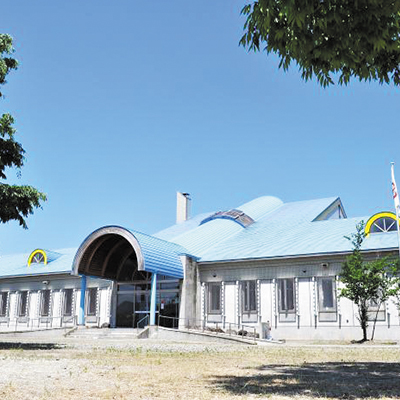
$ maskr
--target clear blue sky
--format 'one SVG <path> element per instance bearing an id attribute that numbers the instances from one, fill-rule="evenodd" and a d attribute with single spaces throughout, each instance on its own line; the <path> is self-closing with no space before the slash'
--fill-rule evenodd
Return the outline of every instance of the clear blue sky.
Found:
<path id="1" fill-rule="evenodd" d="M 10 170 L 8 181 L 34 185 L 48 194 L 47 204 L 28 219 L 29 230 L 25 231 L 14 222 L 0 226 L 0 253 L 29 252 L 37 247 L 52 249 L 78 246 L 89 233 L 105 224 L 117 224 L 151 234 L 174 223 L 176 191 L 190 192 L 193 199 L 193 213 L 233 208 L 260 195 L 274 195 L 287 202 L 340 195 L 349 216 L 362 216 L 393 208 L 390 181 L 390 160 L 397 163 L 397 180 L 400 181 L 399 117 L 400 113 L 400 89 L 373 83 L 353 83 L 346 87 L 321 88 L 314 82 L 303 82 L 294 64 L 288 73 L 278 69 L 277 57 L 251 53 L 238 46 L 244 21 L 240 13 L 245 0 L 222 2 L 207 0 L 104 1 L 2 0 L 0 32 L 13 35 L 20 68 L 10 76 L 3 90 L 6 98 L 0 102 L 0 112 L 10 111 L 17 119 L 18 139 L 25 147 L 27 160 L 20 179 Z"/>

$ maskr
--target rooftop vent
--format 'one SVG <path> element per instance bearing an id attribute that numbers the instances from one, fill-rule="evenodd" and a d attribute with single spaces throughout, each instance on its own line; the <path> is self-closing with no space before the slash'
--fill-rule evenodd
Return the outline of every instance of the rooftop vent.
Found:
<path id="1" fill-rule="evenodd" d="M 201 225 L 209 221 L 216 219 L 227 219 L 232 220 L 237 223 L 244 227 L 248 227 L 249 226 L 255 222 L 252 218 L 243 212 L 243 211 L 235 209 L 231 209 L 233 210 L 225 211 L 221 211 L 217 212 L 210 216 L 204 219 L 200 224 Z"/>

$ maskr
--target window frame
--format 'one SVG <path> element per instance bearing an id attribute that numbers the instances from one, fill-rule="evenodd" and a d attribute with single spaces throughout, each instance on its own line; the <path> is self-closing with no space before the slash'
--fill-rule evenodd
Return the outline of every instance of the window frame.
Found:
<path id="1" fill-rule="evenodd" d="M 98 289 L 97 287 L 95 288 L 87 288 L 86 293 L 86 316 L 91 317 L 97 316 L 98 312 L 97 306 L 98 304 Z M 93 309 L 93 304 L 94 306 L 94 311 L 92 311 Z"/>
<path id="2" fill-rule="evenodd" d="M 337 298 L 337 285 L 335 276 L 320 276 L 316 278 L 317 280 L 317 289 L 318 311 L 318 318 L 319 322 L 336 322 L 337 320 L 338 309 Z M 331 287 L 332 301 L 333 307 L 327 307 L 323 305 L 324 301 L 324 292 L 323 281 L 331 281 Z"/>
<path id="3" fill-rule="evenodd" d="M 242 314 L 258 314 L 257 299 L 257 280 L 248 280 L 246 281 L 242 281 L 242 291 L 241 289 L 242 294 L 241 299 L 242 297 Z"/>
<path id="4" fill-rule="evenodd" d="M 74 315 L 74 289 L 70 288 L 64 288 L 63 293 L 63 317 L 70 317 Z M 68 302 L 67 299 L 67 293 L 71 293 L 71 300 L 70 309 L 70 313 L 67 313 L 66 310 Z"/>
<path id="5" fill-rule="evenodd" d="M 5 318 L 9 316 L 9 292 L 7 291 L 3 291 L 1 292 L 0 293 L 0 318 Z M 5 296 L 5 300 L 4 298 Z"/>
<path id="6" fill-rule="evenodd" d="M 222 283 L 220 282 L 212 282 L 208 284 L 208 314 L 222 314 Z M 218 307 L 213 307 L 214 303 L 214 299 L 218 298 Z M 215 288 L 218 292 L 216 298 L 214 298 L 214 292 Z"/>
<path id="7" fill-rule="evenodd" d="M 376 321 L 379 322 L 386 321 L 386 303 L 384 300 L 381 304 L 378 312 L 377 314 L 378 306 L 377 302 L 373 300 L 369 300 L 368 305 L 368 320 L 370 321 L 374 321 L 376 316 Z"/>
<path id="8" fill-rule="evenodd" d="M 28 267 L 32 265 L 33 264 L 40 264 L 47 265 L 48 261 L 47 255 L 45 251 L 41 249 L 35 249 L 30 255 L 27 263 Z"/>
<path id="9" fill-rule="evenodd" d="M 278 284 L 278 310 L 279 314 L 296 314 L 296 285 L 295 278 L 281 278 L 277 280 Z M 289 300 L 287 297 L 288 293 L 288 289 L 287 282 L 292 281 L 292 301 L 293 307 L 291 308 L 288 307 Z M 283 295 L 284 293 L 285 298 L 283 302 L 286 303 L 282 305 Z"/>
<path id="10" fill-rule="evenodd" d="M 375 220 L 371 225 L 369 233 L 373 234 L 378 233 L 385 233 L 390 232 L 397 231 L 397 223 L 396 219 L 387 216 L 385 217 L 380 217 Z M 391 221 L 389 225 L 388 227 L 386 223 L 390 220 Z"/>
<path id="11" fill-rule="evenodd" d="M 51 305 L 52 301 L 51 297 L 52 291 L 49 289 L 45 289 L 40 291 L 40 308 L 39 313 L 40 317 L 50 317 L 51 315 Z"/>
<path id="12" fill-rule="evenodd" d="M 365 226 L 365 232 L 367 236 L 371 234 L 379 234 L 393 232 L 397 231 L 398 225 L 399 220 L 395 213 L 391 212 L 379 212 L 370 217 Z M 388 226 L 386 226 L 386 220 L 388 219 L 393 220 L 388 229 Z M 384 220 L 383 226 L 380 226 L 379 221 Z"/>
<path id="13" fill-rule="evenodd" d="M 28 316 L 29 298 L 29 291 L 25 290 L 23 291 L 19 291 L 18 301 L 17 316 L 17 317 L 22 318 L 26 317 Z M 24 299 L 25 304 L 25 308 L 24 306 L 22 310 L 22 299 L 24 295 L 25 297 L 25 301 Z"/>

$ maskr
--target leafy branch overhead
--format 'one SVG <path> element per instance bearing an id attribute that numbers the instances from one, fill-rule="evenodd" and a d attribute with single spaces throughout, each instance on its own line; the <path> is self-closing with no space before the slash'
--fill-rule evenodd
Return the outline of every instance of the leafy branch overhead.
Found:
<path id="1" fill-rule="evenodd" d="M 302 74 L 302 78 L 307 81 L 315 75 L 322 86 L 334 84 L 333 76 L 337 76 L 338 84 L 347 84 L 353 77 L 363 81 L 377 80 L 381 83 L 400 84 L 400 0 L 325 0 L 260 0 L 244 6 L 241 13 L 247 17 L 244 27 L 245 33 L 239 43 L 250 50 L 259 51 L 263 48 L 267 53 L 274 52 L 280 57 L 279 67 L 287 71 L 292 61 L 296 62 Z"/>
<path id="2" fill-rule="evenodd" d="M 41 208 L 41 201 L 46 201 L 46 196 L 33 187 L 25 185 L 20 186 L 7 184 L 0 181 L 0 222 L 4 223 L 13 220 L 17 220 L 22 227 L 27 228 L 25 219 L 37 208 Z M 0 116 L 0 180 L 7 180 L 6 171 L 7 168 L 17 168 L 18 170 L 24 165 L 24 150 L 21 144 L 15 141 L 15 137 L 16 131 L 14 127 L 14 119 L 10 114 L 6 113 Z M 12 70 L 17 68 L 18 62 L 12 57 L 13 49 L 11 36 L 4 34 L 0 34 L 0 85 L 6 84 L 6 75 Z M 0 91 L 0 98 L 2 94 Z"/>

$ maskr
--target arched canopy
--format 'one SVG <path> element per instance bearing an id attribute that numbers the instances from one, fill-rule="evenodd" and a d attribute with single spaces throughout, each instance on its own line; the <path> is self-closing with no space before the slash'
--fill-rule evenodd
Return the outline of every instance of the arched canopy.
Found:
<path id="1" fill-rule="evenodd" d="M 83 242 L 76 253 L 73 264 L 73 273 L 104 278 L 119 281 L 131 281 L 137 279 L 138 272 L 143 271 L 179 278 L 183 278 L 183 269 L 180 256 L 187 254 L 186 250 L 181 246 L 147 235 L 117 226 L 106 226 L 91 233 Z"/>

